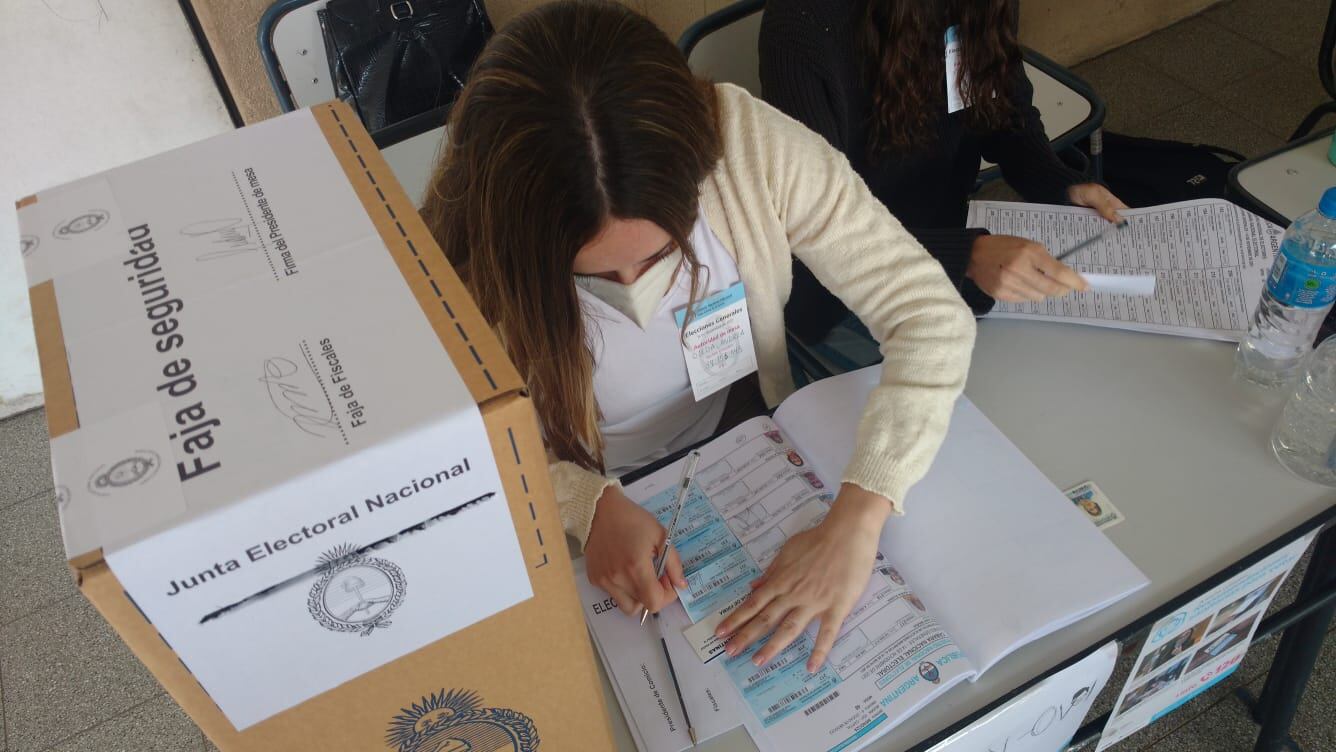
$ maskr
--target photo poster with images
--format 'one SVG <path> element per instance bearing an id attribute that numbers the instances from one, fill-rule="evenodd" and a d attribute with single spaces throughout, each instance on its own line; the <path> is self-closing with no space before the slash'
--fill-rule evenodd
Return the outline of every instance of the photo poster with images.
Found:
<path id="1" fill-rule="evenodd" d="M 1095 752 L 1100 752 L 1163 717 L 1231 674 L 1239 665 L 1264 614 L 1280 586 L 1316 535 L 1315 531 L 1277 551 L 1154 624 L 1115 705 Z"/>
<path id="2" fill-rule="evenodd" d="M 1054 674 L 1013 700 L 931 748 L 929 752 L 1051 752 L 1064 748 L 1079 729 L 1095 700 L 1100 695 L 1113 671 L 1118 655 L 1118 642 L 1111 641 L 1074 664 Z"/>

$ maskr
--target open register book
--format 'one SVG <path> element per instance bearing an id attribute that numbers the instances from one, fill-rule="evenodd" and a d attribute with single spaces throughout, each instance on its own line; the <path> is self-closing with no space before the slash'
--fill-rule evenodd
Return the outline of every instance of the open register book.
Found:
<path id="1" fill-rule="evenodd" d="M 754 648 L 730 660 L 709 637 L 720 616 L 739 602 L 789 537 L 821 521 L 836 493 L 865 401 L 880 375 L 877 367 L 819 381 L 790 396 L 772 418 L 754 418 L 707 443 L 674 540 L 683 559 L 689 585 L 659 619 L 642 627 L 577 571 L 587 622 L 641 752 L 676 752 L 691 746 L 658 636 L 662 629 L 695 731 L 703 741 L 743 724 L 761 750 L 857 750 L 954 685 L 977 677 L 1015 649 L 1118 601 L 1149 581 L 967 398 L 957 402 L 946 440 L 929 474 L 908 494 L 906 516 L 892 518 L 882 533 L 879 557 L 866 590 L 844 626 L 826 667 L 811 675 L 804 666 L 815 639 L 816 624 L 765 667 L 751 664 Z M 626 486 L 627 494 L 668 524 L 681 471 L 679 461 Z"/>

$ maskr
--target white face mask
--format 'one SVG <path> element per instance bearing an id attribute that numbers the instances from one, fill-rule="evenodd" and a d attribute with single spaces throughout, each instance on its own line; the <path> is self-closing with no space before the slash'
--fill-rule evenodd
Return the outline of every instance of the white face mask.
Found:
<path id="1" fill-rule="evenodd" d="M 680 248 L 663 257 L 627 286 L 598 276 L 576 275 L 577 285 L 626 316 L 643 330 L 647 325 L 672 284 L 682 260 L 682 254 Z"/>

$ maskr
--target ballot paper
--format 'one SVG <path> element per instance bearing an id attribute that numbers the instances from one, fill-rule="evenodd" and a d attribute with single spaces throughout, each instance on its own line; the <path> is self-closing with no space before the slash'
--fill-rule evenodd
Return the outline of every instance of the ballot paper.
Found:
<path id="1" fill-rule="evenodd" d="M 1119 211 L 1129 225 L 1063 260 L 1091 281 L 1092 290 L 1037 302 L 998 303 L 988 317 L 1056 321 L 1237 342 L 1244 334 L 1283 234 L 1284 229 L 1225 200 L 1204 199 Z M 1056 254 L 1102 232 L 1109 224 L 1090 208 L 990 201 L 971 201 L 967 224 L 993 233 L 1024 237 L 1040 243 Z M 1148 294 L 1146 277 L 1156 280 Z"/>
<path id="2" fill-rule="evenodd" d="M 975 678 L 1012 650 L 1121 598 L 1147 584 L 1144 576 L 963 397 L 958 404 L 937 463 L 906 501 L 909 513 L 888 523 L 868 585 L 841 630 L 826 665 L 813 674 L 805 669 L 818 626 L 813 624 L 770 662 L 757 667 L 751 660 L 765 640 L 730 659 L 708 643 L 712 624 L 742 599 L 788 539 L 820 522 L 835 497 L 835 480 L 847 462 L 860 410 L 880 374 L 875 367 L 818 382 L 789 397 L 773 417 L 752 418 L 700 448 L 702 458 L 674 537 L 688 582 L 664 622 L 682 627 L 670 642 L 680 679 L 683 660 L 700 672 L 698 679 L 682 679 L 688 697 L 699 695 L 698 680 L 715 699 L 732 694 L 718 706 L 732 716 L 721 725 L 743 725 L 778 752 L 861 748 L 958 683 Z M 622 677 L 623 710 L 640 725 L 644 752 L 678 752 L 681 739 L 668 736 L 657 697 L 645 692 L 648 649 L 626 647 L 636 623 L 605 602 L 585 614 L 610 675 Z M 681 468 L 677 462 L 625 486 L 627 495 L 667 524 Z M 1022 587 L 1037 570 L 1047 573 L 1044 589 Z M 1090 566 L 1106 573 L 1094 587 L 1080 573 Z M 645 731 L 646 724 L 660 735 L 660 742 Z M 598 603 L 596 588 L 586 598 Z"/>

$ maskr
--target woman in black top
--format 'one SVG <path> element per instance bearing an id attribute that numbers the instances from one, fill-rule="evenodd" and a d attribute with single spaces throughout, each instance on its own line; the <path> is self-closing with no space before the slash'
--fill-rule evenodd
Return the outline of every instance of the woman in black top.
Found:
<path id="1" fill-rule="evenodd" d="M 1089 182 L 1055 155 L 1032 100 L 1033 88 L 1025 73 L 1016 36 L 1017 0 L 768 0 L 763 16 L 760 39 L 760 70 L 764 99 L 819 133 L 845 153 L 871 190 L 941 263 L 975 313 L 986 313 L 996 301 L 1036 300 L 1087 288 L 1084 280 L 1036 243 L 1012 236 L 990 236 L 982 229 L 964 228 L 968 196 L 976 182 L 981 156 L 1000 166 L 1007 182 L 1031 202 L 1083 204 L 1113 222 L 1124 205 L 1102 185 Z M 790 327 L 806 341 L 820 340 L 848 312 L 798 263 L 787 313 Z M 957 98 L 947 92 L 948 30 L 958 38 L 958 78 L 952 77 Z"/>

